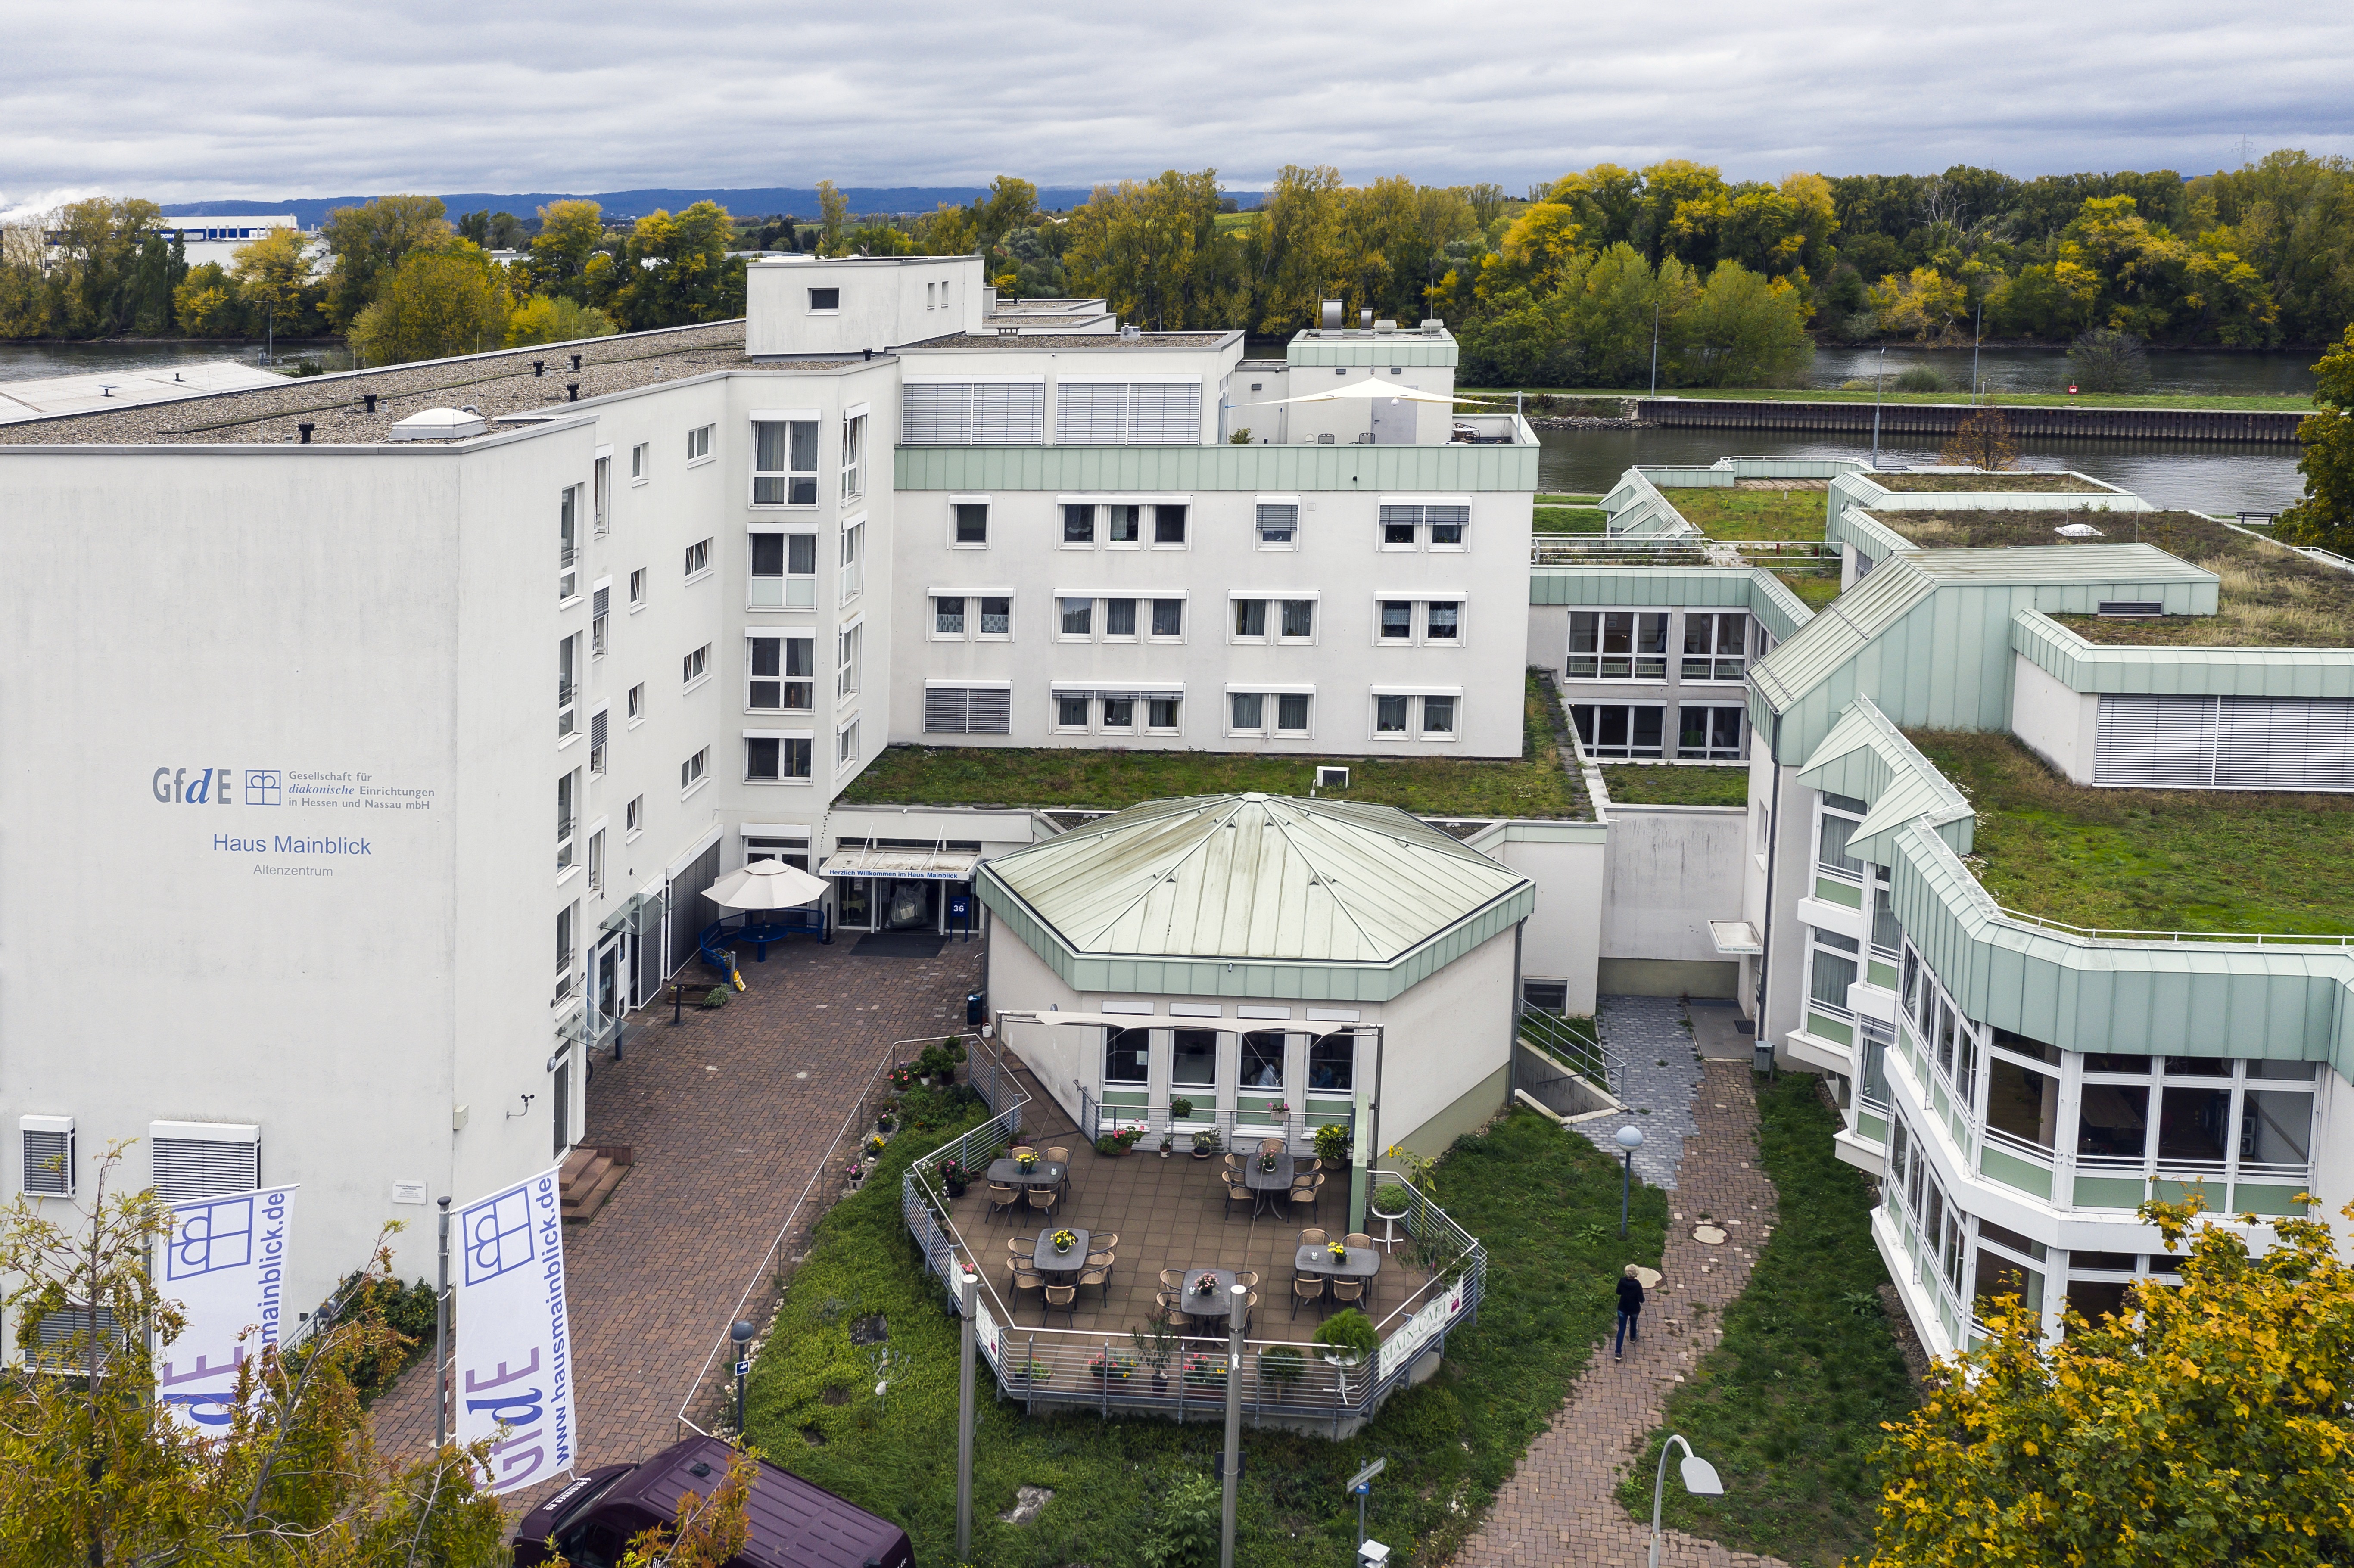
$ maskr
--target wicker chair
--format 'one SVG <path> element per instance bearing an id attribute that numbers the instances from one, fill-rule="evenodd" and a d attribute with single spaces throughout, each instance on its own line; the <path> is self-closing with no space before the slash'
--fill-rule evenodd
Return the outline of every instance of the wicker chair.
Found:
<path id="1" fill-rule="evenodd" d="M 1166 1290 L 1173 1292 L 1182 1290 L 1183 1280 L 1182 1271 L 1172 1268 L 1162 1268 L 1158 1277 L 1160 1284 Z"/>
<path id="2" fill-rule="evenodd" d="M 1337 1306 L 1361 1306 L 1364 1298 L 1365 1286 L 1363 1280 L 1334 1278 L 1330 1281 L 1331 1298 Z"/>
<path id="3" fill-rule="evenodd" d="M 1231 1282 L 1244 1286 L 1248 1289 L 1255 1290 L 1259 1283 L 1259 1276 L 1257 1270 L 1233 1270 Z"/>
<path id="4" fill-rule="evenodd" d="M 1248 1204 L 1253 1201 L 1253 1195 L 1241 1175 L 1233 1171 L 1221 1172 L 1226 1199 L 1229 1203 L 1238 1202 Z"/>
<path id="5" fill-rule="evenodd" d="M 1344 1245 L 1351 1248 L 1359 1248 L 1370 1250 L 1373 1245 L 1373 1239 L 1365 1233 L 1350 1233 L 1345 1237 Z"/>
<path id="6" fill-rule="evenodd" d="M 1259 1145 L 1259 1152 L 1266 1154 L 1280 1155 L 1286 1152 L 1286 1142 L 1281 1137 L 1263 1139 Z"/>
<path id="7" fill-rule="evenodd" d="M 988 1216 L 992 1222 L 1000 1213 L 1010 1213 L 1021 1205 L 1021 1191 L 1009 1185 L 991 1183 L 988 1189 L 990 1203 Z"/>
<path id="8" fill-rule="evenodd" d="M 1090 1236 L 1090 1253 L 1110 1252 L 1117 1249 L 1120 1239 L 1118 1233 L 1097 1232 Z"/>
<path id="9" fill-rule="evenodd" d="M 1323 1276 L 1296 1274 L 1292 1283 L 1293 1307 L 1291 1316 L 1296 1319 L 1299 1306 L 1306 1302 L 1320 1302 L 1324 1298 L 1327 1281 Z"/>
<path id="10" fill-rule="evenodd" d="M 1327 1234 L 1322 1228 L 1303 1228 L 1299 1234 L 1299 1245 L 1305 1246 L 1320 1246 L 1326 1245 L 1328 1238 Z"/>
<path id="11" fill-rule="evenodd" d="M 1075 1283 L 1082 1287 L 1092 1283 L 1097 1287 L 1103 1299 L 1108 1300 L 1108 1285 L 1113 1259 L 1109 1255 L 1090 1255 Z"/>
<path id="12" fill-rule="evenodd" d="M 1067 1149 L 1060 1147 L 1049 1147 L 1044 1153 L 1048 1160 L 1061 1163 L 1064 1167 L 1064 1173 L 1058 1184 L 1059 1190 L 1067 1197 L 1069 1190 L 1070 1175 L 1070 1153 Z"/>
<path id="13" fill-rule="evenodd" d="M 1032 1146 L 1015 1146 L 1008 1150 L 1008 1158 L 1018 1160 L 1025 1156 L 1033 1155 L 1036 1152 Z"/>
<path id="14" fill-rule="evenodd" d="M 1014 1307 L 1018 1309 L 1020 1293 L 1030 1290 L 1043 1290 L 1046 1288 L 1046 1280 L 1030 1266 L 1017 1261 L 1011 1269 L 1011 1288 L 1014 1298 Z"/>
<path id="15" fill-rule="evenodd" d="M 1076 1287 L 1070 1285 L 1047 1285 L 1044 1290 L 1044 1311 L 1049 1314 L 1055 1309 L 1064 1309 L 1072 1327 L 1076 1327 L 1075 1309 Z"/>
<path id="16" fill-rule="evenodd" d="M 1043 1215 L 1050 1217 L 1060 1200 L 1060 1193 L 1051 1188 L 1031 1188 L 1024 1191 L 1024 1202 L 1030 1209 Z"/>
<path id="17" fill-rule="evenodd" d="M 1302 1175 L 1296 1178 L 1287 1195 L 1288 1204 L 1304 1205 L 1312 1212 L 1317 1206 L 1319 1192 L 1317 1183 L 1320 1178 L 1310 1175 Z"/>

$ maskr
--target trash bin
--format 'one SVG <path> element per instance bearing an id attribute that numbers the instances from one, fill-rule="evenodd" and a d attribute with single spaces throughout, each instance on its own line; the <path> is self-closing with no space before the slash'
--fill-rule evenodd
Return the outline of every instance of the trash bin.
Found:
<path id="1" fill-rule="evenodd" d="M 1771 1074 L 1775 1067 L 1775 1046 L 1768 1041 L 1760 1036 L 1754 1044 L 1754 1054 L 1753 1069 L 1756 1072 Z"/>
<path id="2" fill-rule="evenodd" d="M 982 1025 L 986 1019 L 985 995 L 983 991 L 977 991 L 968 994 L 965 1002 L 966 1016 L 965 1021 L 968 1028 L 978 1029 Z"/>

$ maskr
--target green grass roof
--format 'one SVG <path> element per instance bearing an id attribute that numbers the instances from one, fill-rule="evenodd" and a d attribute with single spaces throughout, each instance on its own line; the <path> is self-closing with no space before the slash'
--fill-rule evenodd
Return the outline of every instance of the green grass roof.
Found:
<path id="1" fill-rule="evenodd" d="M 2073 785 L 2009 736 L 1986 732 L 1907 731 L 1907 736 L 1970 800 L 1978 816 L 1971 865 L 1988 892 L 2007 907 L 2080 926 L 2116 929 L 2354 934 L 2354 885 L 2343 873 L 2354 857 L 2354 796 L 2094 789 Z"/>
<path id="2" fill-rule="evenodd" d="M 2111 487 L 2069 472 L 2011 471 L 1994 472 L 1945 472 L 1932 473 L 1870 472 L 1859 476 L 1892 493 L 2071 493 L 2105 495 L 2115 493 Z"/>

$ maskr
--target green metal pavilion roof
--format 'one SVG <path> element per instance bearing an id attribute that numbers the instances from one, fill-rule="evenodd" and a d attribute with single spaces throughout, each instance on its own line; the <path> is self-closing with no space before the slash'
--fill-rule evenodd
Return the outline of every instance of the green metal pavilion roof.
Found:
<path id="1" fill-rule="evenodd" d="M 1248 794 L 1150 801 L 984 863 L 977 875 L 981 900 L 1076 989 L 1385 1000 L 1525 916 L 1534 906 L 1531 880 L 1394 808 L 1343 801 L 1309 800 Z"/>

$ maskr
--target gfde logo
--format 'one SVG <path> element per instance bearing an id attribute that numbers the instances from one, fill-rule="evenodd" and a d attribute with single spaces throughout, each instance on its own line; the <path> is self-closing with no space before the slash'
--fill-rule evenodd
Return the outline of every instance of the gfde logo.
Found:
<path id="1" fill-rule="evenodd" d="M 157 803 L 193 805 L 216 804 L 225 806 L 236 804 L 237 770 L 231 768 L 178 768 L 159 766 L 151 778 L 151 791 Z M 247 769 L 243 776 L 243 803 L 249 806 L 277 806 L 282 803 L 282 773 L 276 769 Z"/>

